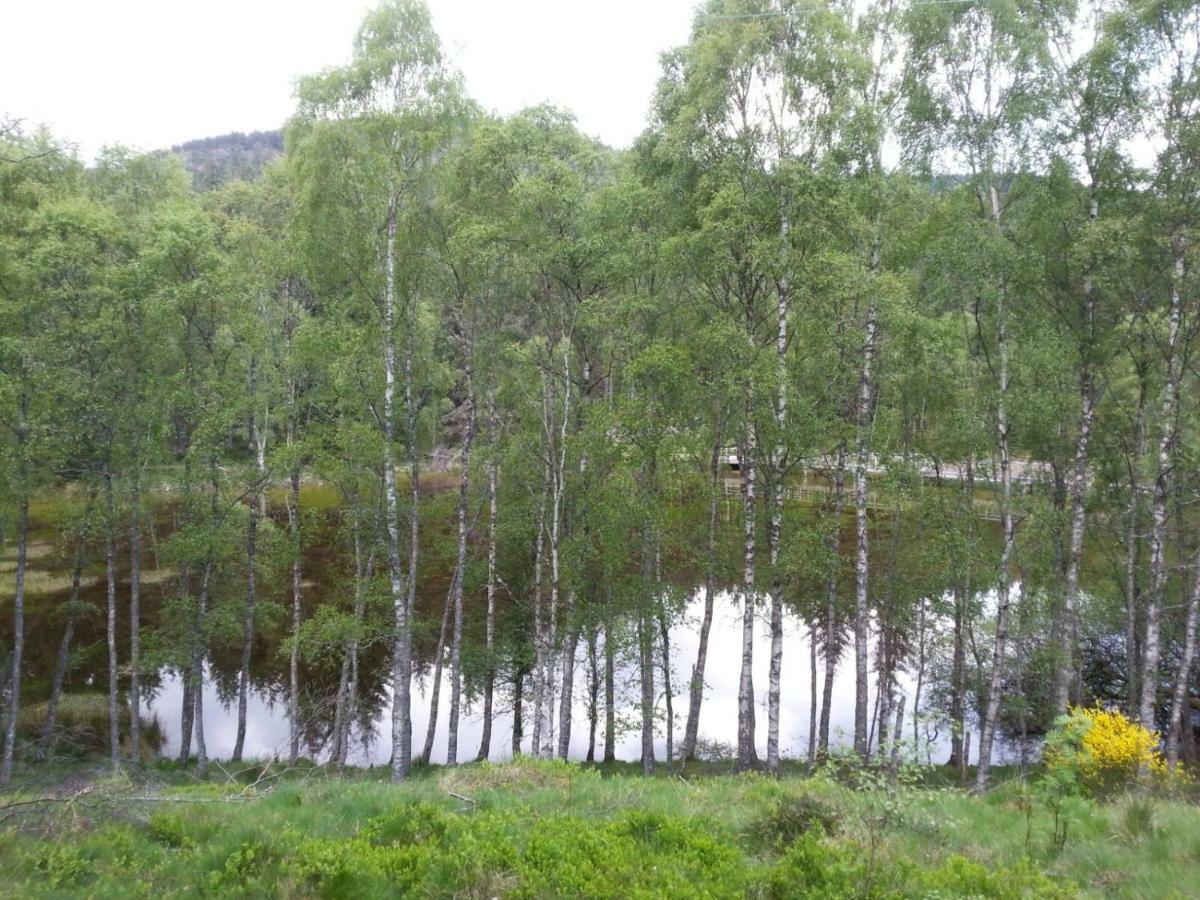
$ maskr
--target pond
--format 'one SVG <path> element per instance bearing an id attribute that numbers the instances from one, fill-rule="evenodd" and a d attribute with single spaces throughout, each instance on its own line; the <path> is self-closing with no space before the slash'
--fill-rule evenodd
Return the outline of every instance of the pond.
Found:
<path id="1" fill-rule="evenodd" d="M 61 610 L 69 595 L 73 545 L 62 526 L 64 498 L 56 495 L 35 505 L 31 536 L 24 705 L 34 707 L 47 696 L 63 622 Z M 716 749 L 735 747 L 741 647 L 741 606 L 732 586 L 738 577 L 740 514 L 736 479 L 730 479 L 722 509 L 721 559 L 699 737 Z M 167 636 L 181 627 L 178 607 L 171 606 L 173 572 L 158 556 L 172 528 L 171 500 L 159 496 L 146 543 L 143 602 L 144 709 L 159 725 L 164 741 L 161 752 L 174 756 L 179 746 L 182 681 L 167 651 Z M 259 614 L 253 648 L 245 755 L 249 758 L 286 755 L 290 729 L 286 712 L 288 579 L 264 557 Z M 437 635 L 450 567 L 451 478 L 432 481 L 422 520 L 423 551 L 417 603 L 412 716 L 414 756 L 424 744 Z M 227 758 L 234 745 L 244 559 L 231 558 L 225 580 L 217 582 L 205 686 L 205 736 L 209 755 Z M 809 631 L 797 608 L 824 608 L 823 581 L 798 575 L 788 580 L 781 693 L 780 745 L 784 757 L 805 757 L 808 751 L 811 684 Z M 344 539 L 338 538 L 338 500 L 332 488 L 316 483 L 304 485 L 302 504 L 310 516 L 303 558 L 305 618 L 330 601 L 346 606 L 351 565 Z M 703 603 L 695 559 L 683 564 L 664 553 L 664 582 L 678 599 L 670 630 L 675 741 L 682 741 Z M 360 653 L 360 693 L 350 761 L 357 764 L 385 764 L 391 753 L 389 661 L 386 641 L 376 639 Z M 907 591 L 913 596 L 946 597 L 946 579 L 929 572 L 919 539 L 895 532 L 887 516 L 873 517 L 872 567 L 881 574 L 894 554 L 889 576 L 873 575 L 872 591 Z M 79 621 L 66 690 L 72 693 L 104 692 L 108 683 L 103 610 L 105 599 L 102 552 L 93 546 L 80 596 L 95 612 Z M 327 754 L 341 657 L 306 659 L 302 666 L 303 754 L 318 759 Z M 640 757 L 639 694 L 634 651 L 627 646 L 616 655 L 617 758 L 631 760 Z M 852 732 L 855 694 L 852 650 L 847 646 L 835 675 L 831 709 L 831 741 L 844 745 Z M 459 759 L 475 758 L 482 730 L 479 671 L 467 665 L 459 742 Z M 760 756 L 765 756 L 768 648 L 767 605 L 759 607 L 754 661 L 757 739 Z M 582 759 L 588 747 L 588 644 L 581 638 L 577 654 L 571 756 Z M 511 671 L 498 677 L 490 758 L 507 759 L 512 753 L 513 697 Z M 10 542 L 0 559 L 0 647 L 11 641 L 11 584 L 15 551 Z M 847 509 L 840 530 L 841 602 L 847 606 L 853 590 L 853 517 Z M 466 647 L 482 645 L 482 599 L 477 576 L 466 598 Z M 924 759 L 945 759 L 949 733 L 922 722 L 915 732 Z M 789 502 L 790 527 L 800 530 L 823 517 L 820 501 L 807 496 Z M 431 760 L 445 760 L 449 689 L 449 670 L 443 672 L 440 715 Z M 127 574 L 121 571 L 118 592 L 119 658 L 127 661 Z M 665 758 L 665 698 L 660 667 L 657 673 L 657 758 Z M 901 671 L 897 684 L 908 696 L 904 737 L 914 740 L 912 676 Z M 528 752 L 532 727 L 532 693 L 526 677 L 523 749 Z M 280 495 L 272 495 L 270 515 L 281 528 L 286 519 Z M 817 496 L 827 483 L 811 477 L 799 493 Z M 683 514 L 702 532 L 706 512 L 699 507 Z M 498 606 L 498 618 L 515 615 L 510 599 Z M 601 753 L 604 712 L 602 690 L 597 754 Z"/>

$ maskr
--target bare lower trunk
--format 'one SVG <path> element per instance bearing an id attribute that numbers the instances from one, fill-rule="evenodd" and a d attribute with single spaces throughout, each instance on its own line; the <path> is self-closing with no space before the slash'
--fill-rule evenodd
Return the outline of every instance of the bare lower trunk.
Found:
<path id="1" fill-rule="evenodd" d="M 120 735 L 118 663 L 116 623 L 117 590 L 116 579 L 116 555 L 115 540 L 116 518 L 111 474 L 106 467 L 104 478 L 107 511 L 105 545 L 106 591 L 106 638 L 108 654 L 108 697 L 110 762 L 114 769 L 119 769 L 120 763 L 119 739 Z"/>
<path id="2" fill-rule="evenodd" d="M 768 557 L 771 570 L 769 635 L 770 639 L 768 681 L 768 733 L 766 766 L 768 771 L 777 773 L 779 766 L 779 730 L 783 636 L 782 574 L 779 570 L 779 552 L 782 533 L 783 487 L 780 466 L 775 466 L 770 483 L 767 499 L 771 510 L 768 526 Z"/>
<path id="3" fill-rule="evenodd" d="M 901 758 L 902 732 L 903 719 L 905 708 L 906 698 L 902 693 L 898 699 L 890 749 L 890 765 L 892 778 L 894 779 L 898 773 Z"/>
<path id="4" fill-rule="evenodd" d="M 818 753 L 823 756 L 828 753 L 832 699 L 835 675 L 840 653 L 840 618 L 838 612 L 838 565 L 840 545 L 841 519 L 844 500 L 845 468 L 846 453 L 844 444 L 838 448 L 835 476 L 832 517 L 833 521 L 829 550 L 834 563 L 829 573 L 826 586 L 824 676 L 818 743 Z"/>
<path id="5" fill-rule="evenodd" d="M 392 742 L 391 775 L 393 781 L 400 781 L 408 776 L 411 764 L 411 656 L 410 605 L 404 582 L 400 545 L 395 449 L 395 409 L 396 351 L 395 326 L 395 245 L 397 221 L 397 202 L 394 196 L 389 203 L 385 254 L 384 331 L 384 354 L 385 384 L 383 410 L 385 515 L 390 586 L 393 611 L 392 660 Z M 411 389 L 411 377 L 406 371 L 405 380 L 406 395 Z"/>
<path id="6" fill-rule="evenodd" d="M 954 623 L 950 713 L 951 741 L 951 753 L 947 765 L 959 771 L 961 775 L 965 774 L 967 748 L 966 733 L 966 649 L 967 605 L 971 594 L 969 564 L 964 570 L 962 580 L 954 589 Z M 974 488 L 974 462 L 968 457 L 964 482 L 964 505 L 968 514 L 974 514 L 973 492 Z"/>
<path id="7" fill-rule="evenodd" d="M 246 536 L 247 579 L 245 604 L 243 609 L 242 648 L 238 678 L 237 732 L 231 760 L 235 762 L 242 760 L 246 733 L 250 669 L 253 641 L 253 628 L 256 599 L 256 577 L 257 533 L 259 513 L 258 497 L 256 490 L 250 504 Z"/>
<path id="8" fill-rule="evenodd" d="M 290 473 L 290 501 L 288 507 L 289 528 L 291 532 L 292 554 L 291 574 L 292 584 L 291 633 L 292 639 L 289 658 L 289 764 L 294 765 L 298 759 L 301 734 L 299 660 L 300 631 L 302 622 L 302 583 L 301 560 L 302 548 L 301 521 L 300 474 L 297 466 Z"/>
<path id="9" fill-rule="evenodd" d="M 1191 674 L 1195 655 L 1197 635 L 1197 622 L 1200 615 L 1200 552 L 1198 552 L 1193 568 L 1193 578 L 1187 606 L 1181 658 L 1174 686 L 1167 733 L 1166 754 L 1168 766 L 1174 772 L 1179 759 L 1181 728 L 1188 743 L 1192 741 L 1190 693 Z"/>
<path id="10" fill-rule="evenodd" d="M 130 561 L 130 715 L 130 758 L 134 767 L 141 764 L 141 739 L 140 634 L 141 552 L 141 515 L 139 474 L 135 466 L 132 476 L 131 485 L 131 514 L 129 555 Z"/>
<path id="11" fill-rule="evenodd" d="M 604 652 L 605 662 L 604 687 L 605 693 L 605 721 L 603 762 L 615 762 L 615 647 L 612 637 L 612 627 L 611 622 L 605 622 Z"/>
<path id="12" fill-rule="evenodd" d="M 641 720 L 641 761 L 644 774 L 649 774 L 654 771 L 655 759 L 653 740 L 654 736 L 653 722 L 655 693 L 654 677 L 653 644 L 650 626 L 645 611 L 640 610 L 637 619 L 639 649 L 641 700 L 640 706 Z"/>
<path id="13" fill-rule="evenodd" d="M 705 568 L 704 609 L 700 629 L 696 661 L 692 671 L 689 692 L 689 708 L 682 750 L 680 758 L 685 761 L 694 759 L 698 735 L 698 727 L 704 691 L 704 679 L 713 614 L 716 586 L 717 533 L 720 496 L 718 489 L 720 470 L 720 436 L 714 440 L 710 461 L 710 496 Z"/>
<path id="14" fill-rule="evenodd" d="M 1156 731 L 1158 701 L 1161 615 L 1168 572 L 1165 555 L 1167 507 L 1171 491 L 1171 474 L 1178 424 L 1176 407 L 1180 376 L 1179 344 L 1181 328 L 1184 263 L 1182 238 L 1177 236 L 1174 242 L 1175 255 L 1171 294 L 1168 341 L 1166 349 L 1167 376 L 1163 393 L 1156 477 L 1154 487 L 1150 552 L 1150 587 L 1145 616 L 1139 721 L 1144 728 Z"/>
<path id="15" fill-rule="evenodd" d="M 662 665 L 666 720 L 666 760 L 669 772 L 673 772 L 675 756 L 674 751 L 674 728 L 673 695 L 671 676 L 671 655 L 668 623 L 660 596 L 657 608 L 659 630 L 661 642 Z"/>
<path id="16" fill-rule="evenodd" d="M 1088 448 L 1096 401 L 1090 368 L 1086 364 L 1080 376 L 1082 404 L 1070 489 L 1071 523 L 1061 630 L 1063 643 L 1062 660 L 1055 670 L 1053 700 L 1055 712 L 1061 714 L 1067 711 L 1072 681 L 1077 670 L 1076 663 L 1078 631 L 1079 578 L 1082 561 L 1086 519 L 1086 502 L 1088 490 Z"/>
<path id="17" fill-rule="evenodd" d="M 17 555 L 14 586 L 13 619 L 13 647 L 3 758 L 0 762 L 0 784 L 7 784 L 11 779 L 14 760 L 18 719 L 25 633 L 24 622 L 24 606 L 29 524 L 28 463 L 26 458 L 28 395 L 22 391 L 19 406 L 19 418 L 16 426 L 19 464 L 18 478 Z"/>
<path id="18" fill-rule="evenodd" d="M 534 561 L 533 594 L 534 640 L 535 644 L 534 689 L 534 719 L 532 733 L 531 755 L 540 756 L 541 740 L 543 725 L 543 702 L 546 686 L 546 658 L 548 651 L 545 629 L 545 613 L 543 606 L 542 578 L 544 561 L 546 494 L 544 491 L 539 506 L 537 519 Z"/>
<path id="19" fill-rule="evenodd" d="M 566 466 L 566 435 L 570 416 L 571 384 L 565 374 L 569 369 L 569 362 L 563 359 L 563 391 L 561 421 L 557 429 L 553 428 L 554 414 L 552 405 L 548 404 L 545 409 L 546 446 L 552 461 L 550 473 L 551 498 L 548 543 L 550 566 L 550 586 L 548 620 L 547 664 L 543 699 L 546 727 L 543 732 L 543 743 L 538 754 L 549 759 L 554 754 L 554 702 L 557 660 L 555 651 L 558 640 L 558 620 L 561 585 L 560 557 Z M 569 627 L 570 609 L 566 616 Z M 564 659 L 564 671 L 569 667 Z M 547 373 L 548 382 L 553 376 Z M 568 593 L 568 603 L 573 599 Z M 552 398 L 552 390 L 546 397 Z"/>
<path id="20" fill-rule="evenodd" d="M 195 695 L 192 684 L 192 667 L 190 663 L 180 668 L 180 675 L 182 696 L 181 703 L 180 746 L 177 758 L 177 762 L 182 765 L 187 762 L 190 755 L 194 732 Z"/>
<path id="21" fill-rule="evenodd" d="M 495 394 L 493 389 L 488 394 L 488 433 L 489 451 L 487 493 L 488 497 L 487 550 L 486 616 L 485 637 L 486 669 L 483 694 L 483 721 L 480 747 L 477 760 L 482 761 L 488 759 L 490 752 L 496 670 L 495 659 L 495 629 L 497 569 L 497 503 L 498 457 Z"/>
<path id="22" fill-rule="evenodd" d="M 1008 356 L 1009 352 L 1004 308 L 1002 299 L 998 317 L 999 393 L 996 414 L 996 426 L 1001 475 L 1002 547 L 997 594 L 996 631 L 993 650 L 992 667 L 984 716 L 981 726 L 979 758 L 976 775 L 975 792 L 982 793 L 987 789 L 992 749 L 999 711 L 1005 666 L 1010 606 L 1010 567 L 1015 541 L 1015 525 L 1012 508 L 1011 461 L 1009 451 L 1009 425 L 1007 417 L 1008 375 Z"/>
<path id="23" fill-rule="evenodd" d="M 869 426 L 872 406 L 872 370 L 877 338 L 877 304 L 872 294 L 866 317 L 856 416 L 857 450 L 854 470 L 856 539 L 854 632 L 856 685 L 854 747 L 859 755 L 865 757 L 866 753 L 869 666 L 868 662 L 870 617 L 868 602 L 869 558 L 869 534 L 867 508 L 868 494 L 867 471 L 871 446 Z M 872 252 L 872 272 L 877 271 L 879 264 L 877 245 Z"/>
<path id="24" fill-rule="evenodd" d="M 595 761 L 596 736 L 598 727 L 600 680 L 596 645 L 597 635 L 594 629 L 589 632 L 587 644 L 588 652 L 588 692 L 587 703 L 589 730 L 588 748 L 585 757 L 586 762 L 591 763 Z"/>
<path id="25" fill-rule="evenodd" d="M 465 575 L 467 540 L 467 525 L 470 479 L 470 460 L 476 429 L 476 410 L 471 370 L 468 365 L 465 375 L 466 381 L 467 429 L 463 445 L 457 514 L 457 543 L 456 566 L 453 590 L 454 615 L 451 648 L 451 689 L 448 739 L 447 764 L 456 765 L 458 760 L 458 738 L 462 685 L 462 642 L 464 610 L 463 605 L 463 584 Z"/>
<path id="26" fill-rule="evenodd" d="M 808 738 L 807 767 L 810 774 L 816 765 L 818 723 L 819 713 L 817 632 L 815 623 L 810 623 L 809 632 L 809 647 L 810 687 L 809 698 L 810 708 Z"/>
<path id="27" fill-rule="evenodd" d="M 513 723 L 511 739 L 511 750 L 514 758 L 522 754 L 521 746 L 524 735 L 523 717 L 524 695 L 524 680 L 527 672 L 519 667 L 514 671 L 513 682 Z"/>
<path id="28" fill-rule="evenodd" d="M 440 702 L 440 692 L 446 647 L 454 605 L 455 588 L 458 582 L 459 574 L 456 568 L 452 576 L 452 582 L 445 599 L 437 646 L 435 652 L 431 680 L 430 709 L 424 745 L 419 759 L 424 763 L 430 762 L 436 731 Z"/>
<path id="29" fill-rule="evenodd" d="M 1125 549 L 1126 553 L 1125 576 L 1125 650 L 1127 681 L 1126 686 L 1126 703 L 1129 716 L 1136 716 L 1140 694 L 1137 674 L 1139 670 L 1137 631 L 1138 613 L 1140 605 L 1140 587 L 1138 574 L 1140 569 L 1142 541 L 1139 531 L 1139 513 L 1141 486 L 1140 469 L 1145 453 L 1144 404 L 1146 396 L 1146 387 L 1144 379 L 1141 383 L 1134 429 L 1134 456 L 1129 465 L 1129 485 L 1130 493 L 1126 523 Z"/>
<path id="30" fill-rule="evenodd" d="M 785 439 L 787 420 L 787 373 L 788 321 L 790 297 L 790 284 L 786 275 L 779 279 L 777 286 L 776 361 L 778 383 L 775 397 L 774 422 L 777 432 L 772 458 L 770 485 L 770 517 L 768 523 L 768 556 L 771 569 L 769 634 L 770 638 L 767 704 L 768 708 L 767 771 L 777 772 L 780 764 L 779 741 L 783 644 L 783 578 L 778 564 L 783 524 L 784 476 L 787 465 Z M 781 239 L 785 255 L 790 249 L 789 242 L 790 222 L 785 199 L 781 225 Z"/>
<path id="31" fill-rule="evenodd" d="M 209 544 L 205 559 L 196 609 L 191 680 L 194 734 L 197 760 L 196 775 L 206 779 L 208 771 L 208 762 L 203 715 L 204 659 L 207 647 L 208 611 L 212 587 L 212 578 L 215 562 L 213 545 Z M 219 479 L 216 458 L 210 457 L 209 469 L 210 479 L 210 500 L 209 523 L 212 528 L 217 527 L 219 504 Z"/>
<path id="32" fill-rule="evenodd" d="M 207 777 L 208 764 L 203 715 L 204 710 L 203 697 L 204 673 L 204 635 L 206 628 L 208 603 L 213 564 L 211 554 L 205 564 L 197 606 L 197 633 L 192 664 L 191 682 L 193 715 L 193 724 L 197 761 L 196 773 L 199 778 Z"/>
<path id="33" fill-rule="evenodd" d="M 568 756 L 571 735 L 575 662 L 579 635 L 575 612 L 575 589 L 568 589 L 566 596 L 565 615 L 566 623 L 562 654 L 562 676 L 559 703 L 559 712 L 557 756 L 565 760 Z"/>
<path id="34" fill-rule="evenodd" d="M 67 615 L 56 661 L 46 713 L 35 757 L 40 760 L 48 758 L 52 752 L 55 737 L 56 712 L 69 664 L 71 643 L 77 619 L 76 606 L 79 596 L 85 556 L 85 543 L 81 534 L 77 539 L 72 574 L 72 584 Z"/>
<path id="35" fill-rule="evenodd" d="M 359 680 L 359 639 L 365 615 L 365 598 L 364 585 L 371 576 L 374 568 L 374 552 L 368 555 L 365 566 L 362 561 L 362 549 L 358 521 L 354 526 L 355 579 L 353 612 L 355 627 L 355 637 L 347 644 L 346 659 L 349 670 L 349 679 L 345 690 L 344 701 L 345 707 L 341 719 L 342 728 L 338 741 L 337 763 L 343 767 L 347 762 L 352 727 L 358 716 Z"/>
<path id="36" fill-rule="evenodd" d="M 755 711 L 752 667 L 753 663 L 754 623 L 756 599 L 756 566 L 755 551 L 756 529 L 756 443 L 750 405 L 748 401 L 744 444 L 740 457 L 740 466 L 743 472 L 743 574 L 741 591 L 743 606 L 741 657 L 738 698 L 737 745 L 737 768 L 743 771 L 753 768 L 757 760 L 755 744 Z"/>
<path id="37" fill-rule="evenodd" d="M 641 716 L 641 761 L 644 774 L 652 774 L 655 764 L 654 741 L 654 710 L 656 694 L 654 673 L 653 644 L 652 628 L 647 615 L 648 601 L 644 600 L 638 604 L 637 623 L 637 635 L 639 651 L 640 710 Z M 649 525 L 644 527 L 642 554 L 642 585 L 644 591 L 657 591 L 653 579 L 653 551 L 654 539 Z"/>
<path id="38" fill-rule="evenodd" d="M 919 757 L 920 744 L 919 723 L 919 714 L 927 662 L 927 617 L 928 599 L 923 596 L 920 601 L 918 621 L 918 652 L 916 678 L 914 689 L 912 714 L 913 734 L 913 754 Z"/>

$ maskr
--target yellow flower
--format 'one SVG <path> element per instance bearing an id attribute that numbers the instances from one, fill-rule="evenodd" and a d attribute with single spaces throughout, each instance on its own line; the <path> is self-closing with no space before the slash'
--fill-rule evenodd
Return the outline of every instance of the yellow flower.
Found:
<path id="1" fill-rule="evenodd" d="M 1095 792 L 1104 792 L 1138 780 L 1146 774 L 1163 777 L 1167 772 L 1166 761 L 1158 748 L 1159 740 L 1157 733 L 1144 728 L 1119 712 L 1107 710 L 1098 705 L 1092 708 L 1075 707 L 1070 710 L 1068 718 L 1060 727 L 1063 740 L 1055 743 L 1045 759 L 1048 768 L 1074 766 L 1083 785 Z"/>

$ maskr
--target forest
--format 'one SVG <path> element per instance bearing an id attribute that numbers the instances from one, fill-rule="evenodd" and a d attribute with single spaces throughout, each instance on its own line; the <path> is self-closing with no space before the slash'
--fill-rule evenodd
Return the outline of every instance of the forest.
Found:
<path id="1" fill-rule="evenodd" d="M 1200 599 L 1200 7 L 1194 0 L 703 0 L 687 44 L 665 53 L 642 135 L 619 150 L 581 133 L 569 111 L 543 105 L 502 117 L 473 101 L 420 0 L 386 0 L 363 20 L 345 64 L 300 77 L 280 153 L 269 131 L 147 153 L 112 146 L 84 161 L 65 137 L 17 120 L 0 120 L 0 853 L 19 875 L 0 895 L 503 896 L 1191 896 L 1200 855 L 1197 640 Z"/>

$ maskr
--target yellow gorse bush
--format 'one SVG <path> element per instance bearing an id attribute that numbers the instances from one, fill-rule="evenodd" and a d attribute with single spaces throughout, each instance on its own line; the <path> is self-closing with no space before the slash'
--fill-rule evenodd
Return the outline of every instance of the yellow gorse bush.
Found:
<path id="1" fill-rule="evenodd" d="M 1161 778 L 1167 774 L 1166 761 L 1158 748 L 1159 740 L 1157 733 L 1147 729 L 1119 712 L 1107 710 L 1098 705 L 1092 708 L 1072 707 L 1067 716 L 1060 720 L 1048 741 L 1044 760 L 1048 769 L 1062 773 L 1066 770 L 1073 770 L 1081 785 L 1093 793 L 1106 793 L 1123 787 L 1147 775 Z"/>
<path id="2" fill-rule="evenodd" d="M 1084 772 L 1099 776 L 1111 771 L 1136 772 L 1143 768 L 1156 774 L 1166 773 L 1166 762 L 1158 747 L 1158 735 L 1120 713 L 1096 707 L 1091 709 L 1073 709 L 1072 714 L 1083 716 L 1091 722 L 1090 727 L 1083 733 L 1082 744 L 1085 751 Z"/>

